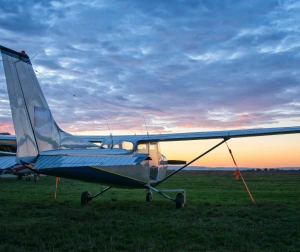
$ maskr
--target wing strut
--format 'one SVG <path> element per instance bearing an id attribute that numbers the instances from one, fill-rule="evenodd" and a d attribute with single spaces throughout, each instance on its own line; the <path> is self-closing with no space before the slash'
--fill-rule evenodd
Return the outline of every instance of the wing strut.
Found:
<path id="1" fill-rule="evenodd" d="M 208 150 L 192 160 L 186 164 L 169 175 L 162 180 L 157 183 L 159 184 L 166 180 L 177 173 L 191 164 L 202 157 L 210 152 L 225 142 L 231 138 L 224 138 L 223 141 L 222 141 Z"/>

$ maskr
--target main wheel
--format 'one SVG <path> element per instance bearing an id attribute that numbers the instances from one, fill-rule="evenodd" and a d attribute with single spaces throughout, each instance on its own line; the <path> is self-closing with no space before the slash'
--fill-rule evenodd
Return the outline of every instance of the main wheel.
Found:
<path id="1" fill-rule="evenodd" d="M 146 202 L 149 202 L 153 200 L 153 195 L 151 191 L 150 191 L 146 193 Z"/>
<path id="2" fill-rule="evenodd" d="M 179 208 L 184 207 L 184 195 L 182 193 L 178 193 L 175 200 L 176 208 Z"/>
<path id="3" fill-rule="evenodd" d="M 90 194 L 91 196 L 90 192 L 86 191 L 82 193 L 81 198 L 81 204 L 84 205 L 90 202 L 91 201 Z"/>
<path id="4" fill-rule="evenodd" d="M 22 175 L 18 174 L 17 178 L 18 180 L 22 180 Z"/>

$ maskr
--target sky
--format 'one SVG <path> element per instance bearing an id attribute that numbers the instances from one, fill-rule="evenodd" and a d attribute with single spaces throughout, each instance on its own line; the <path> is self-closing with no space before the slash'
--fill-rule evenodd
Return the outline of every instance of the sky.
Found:
<path id="1" fill-rule="evenodd" d="M 73 0 L 64 1 L 0 0 L 0 44 L 17 51 L 25 50 L 31 60 L 56 122 L 64 130 L 71 133 L 92 135 L 190 132 L 269 127 L 296 126 L 300 124 L 300 2 L 291 0 L 253 0 L 249 1 L 225 0 L 172 0 L 160 1 L 126 0 L 122 1 L 110 0 L 95 1 Z M 300 134 L 295 135 L 233 139 L 228 142 L 240 167 L 259 167 L 300 166 Z M 215 144 L 215 140 L 162 144 L 162 151 L 169 158 L 190 160 Z M 3 67 L 0 63 L 0 131 L 14 134 Z M 195 164 L 209 166 L 233 166 L 232 161 L 224 145 Z"/>

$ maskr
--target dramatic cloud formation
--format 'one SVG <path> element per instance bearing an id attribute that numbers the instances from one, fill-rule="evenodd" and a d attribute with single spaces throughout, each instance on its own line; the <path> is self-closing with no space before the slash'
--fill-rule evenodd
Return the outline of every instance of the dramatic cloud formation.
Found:
<path id="1" fill-rule="evenodd" d="M 212 0 L 132 1 L 103 0 L 87 1 L 80 0 L 56 1 L 18 1 L 0 0 L 0 44 L 18 51 L 25 50 L 30 57 L 55 118 L 63 129 L 70 132 L 108 131 L 107 122 L 111 129 L 116 131 L 145 132 L 144 119 L 150 132 L 190 131 L 241 127 L 280 126 L 299 125 L 300 119 L 300 28 L 300 2 L 289 0 L 217 1 Z M 5 131 L 11 122 L 11 118 L 2 63 L 0 73 L 0 126 Z"/>

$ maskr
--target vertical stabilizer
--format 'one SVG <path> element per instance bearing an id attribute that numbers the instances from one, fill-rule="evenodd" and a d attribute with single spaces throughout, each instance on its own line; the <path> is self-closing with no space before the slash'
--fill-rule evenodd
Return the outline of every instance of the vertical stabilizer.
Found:
<path id="1" fill-rule="evenodd" d="M 40 151 L 56 150 L 62 148 L 83 148 L 92 147 L 91 143 L 82 140 L 62 131 L 56 124 L 53 118 L 34 71 L 29 58 L 25 53 L 19 53 L 7 48 L 0 46 L 3 62 L 7 85 L 13 120 L 17 142 L 17 156 L 21 162 L 30 163 L 34 163 Z"/>

